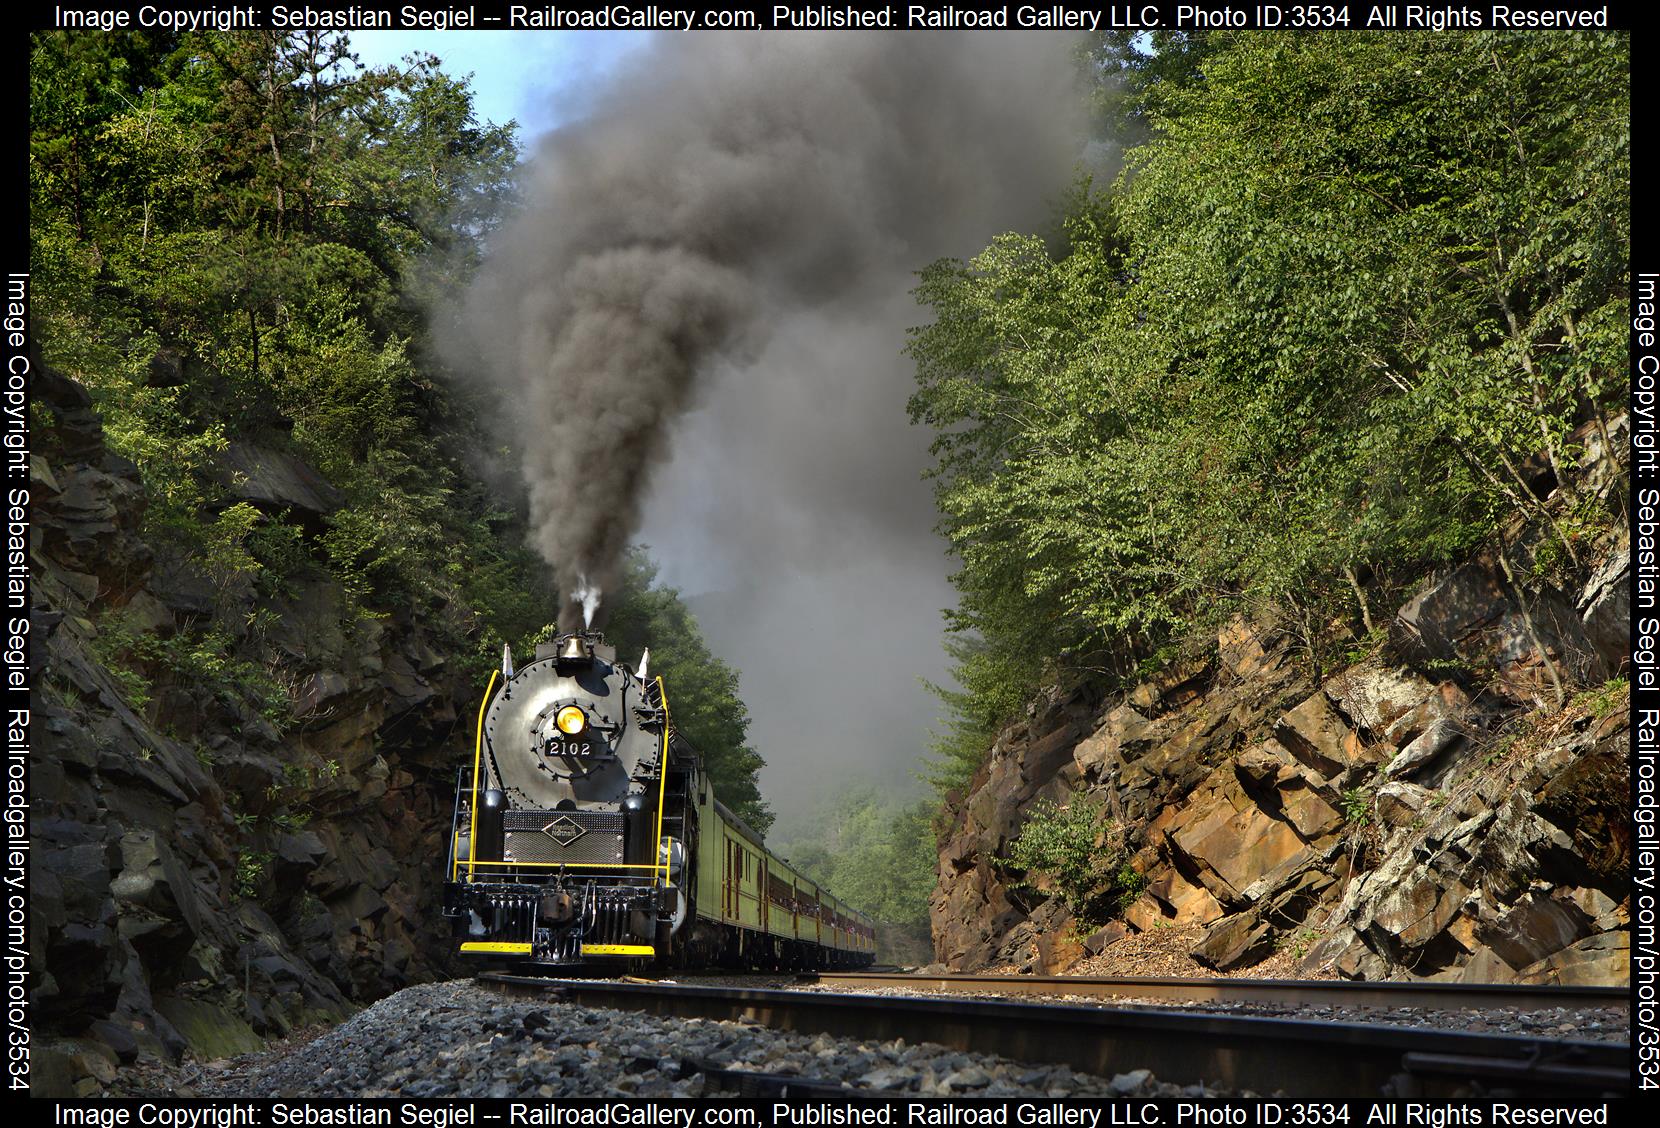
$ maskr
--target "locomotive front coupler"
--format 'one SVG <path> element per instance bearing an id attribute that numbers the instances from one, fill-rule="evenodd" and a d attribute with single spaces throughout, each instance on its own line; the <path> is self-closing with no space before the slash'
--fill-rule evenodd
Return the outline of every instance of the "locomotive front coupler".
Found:
<path id="1" fill-rule="evenodd" d="M 539 902 L 538 915 L 539 921 L 547 925 L 556 925 L 566 923 L 574 919 L 581 903 L 567 890 L 561 887 L 544 891 Z"/>
<path id="2" fill-rule="evenodd" d="M 562 924 L 574 919 L 582 908 L 583 896 L 578 888 L 558 882 L 547 884 L 471 883 L 460 881 L 444 883 L 441 914 L 447 917 L 462 917 L 473 911 L 493 909 L 506 904 L 519 904 L 530 898 L 536 902 L 538 920 L 544 924 Z M 672 911 L 674 891 L 671 886 L 659 890 L 615 886 L 596 889 L 602 903 L 626 912 L 658 913 Z"/>

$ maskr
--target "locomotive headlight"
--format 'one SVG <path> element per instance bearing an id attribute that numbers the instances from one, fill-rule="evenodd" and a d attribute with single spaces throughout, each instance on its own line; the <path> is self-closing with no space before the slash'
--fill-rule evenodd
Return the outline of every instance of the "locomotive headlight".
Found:
<path id="1" fill-rule="evenodd" d="M 560 709 L 556 715 L 555 722 L 559 731 L 568 736 L 575 736 L 580 734 L 587 728 L 587 717 L 580 707 L 573 705 L 569 705 Z"/>

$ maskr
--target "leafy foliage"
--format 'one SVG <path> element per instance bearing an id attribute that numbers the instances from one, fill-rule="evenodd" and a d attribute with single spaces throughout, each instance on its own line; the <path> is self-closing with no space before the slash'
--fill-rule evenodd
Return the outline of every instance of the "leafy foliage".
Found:
<path id="1" fill-rule="evenodd" d="M 1019 835 L 1009 844 L 1007 865 L 1027 873 L 1020 885 L 1035 889 L 1034 877 L 1051 881 L 1076 920 L 1083 926 L 1098 925 L 1128 905 L 1144 888 L 1145 878 L 1130 867 L 1121 828 L 1107 817 L 1099 801 L 1077 794 L 1065 806 L 1041 799 L 1028 815 Z"/>
<path id="2" fill-rule="evenodd" d="M 1629 699 L 1629 680 L 1623 675 L 1608 680 L 1600 686 L 1581 691 L 1572 702 L 1574 706 L 1588 710 L 1592 717 L 1599 720 L 1620 708 L 1625 706 Z"/>
<path id="3" fill-rule="evenodd" d="M 237 654 L 234 640 L 223 627 L 215 626 L 200 632 L 182 632 L 164 636 L 141 629 L 122 611 L 101 615 L 92 649 L 116 683 L 127 705 L 136 711 L 150 710 L 157 680 L 189 685 L 197 697 L 234 706 L 244 703 L 278 729 L 289 721 L 288 698 L 271 665 Z"/>
<path id="4" fill-rule="evenodd" d="M 213 591 L 213 615 L 163 639 L 112 616 L 99 642 L 134 707 L 147 707 L 162 681 L 193 682 L 230 707 L 288 721 L 286 694 L 317 659 L 272 645 L 270 611 L 248 611 L 321 579 L 344 593 L 344 628 L 396 614 L 423 621 L 463 673 L 487 672 L 505 642 L 522 642 L 555 616 L 548 571 L 525 546 L 524 502 L 494 465 L 505 458 L 472 400 L 443 377 L 429 339 L 465 283 L 513 193 L 514 126 L 478 122 L 467 83 L 444 74 L 433 56 L 412 56 L 401 66 L 363 70 L 343 34 L 308 31 L 146 36 L 38 34 L 31 41 L 31 216 L 39 334 L 47 360 L 93 391 L 112 446 L 140 466 L 149 500 L 144 535 Z M 762 761 L 745 743 L 746 715 L 732 670 L 712 657 L 674 591 L 653 587 L 653 567 L 639 555 L 616 602 L 619 641 L 650 646 L 674 689 L 677 724 L 702 749 L 724 799 L 760 829 L 771 820 L 753 779 Z M 245 440 L 302 458 L 344 495 L 344 504 L 319 522 L 237 499 L 223 463 L 227 446 Z"/>
<path id="5" fill-rule="evenodd" d="M 1357 786 L 1346 790 L 1342 793 L 1340 805 L 1346 824 L 1352 828 L 1364 828 L 1373 821 L 1373 811 L 1375 796 L 1371 789 Z"/>
<path id="6" fill-rule="evenodd" d="M 1105 39 L 1095 59 L 1104 77 L 1102 114 L 1144 137 L 1111 189 L 1086 184 L 1072 197 L 1059 242 L 1004 234 L 972 260 L 934 263 L 916 290 L 935 320 L 912 333 L 918 380 L 910 414 L 933 431 L 941 526 L 960 561 L 956 693 L 936 781 L 948 788 L 968 779 L 994 731 L 1043 680 L 1082 673 L 1126 682 L 1173 654 L 1205 647 L 1222 621 L 1239 613 L 1279 622 L 1318 670 L 1340 624 L 1358 636 L 1370 629 L 1371 608 L 1428 565 L 1457 557 L 1513 515 L 1549 520 L 1567 557 L 1582 530 L 1547 515 L 1532 458 L 1542 455 L 1566 491 L 1574 424 L 1601 416 L 1623 372 L 1629 285 L 1629 39 L 1622 35 L 1213 34 L 1167 37 L 1151 56 L 1123 39 Z"/>

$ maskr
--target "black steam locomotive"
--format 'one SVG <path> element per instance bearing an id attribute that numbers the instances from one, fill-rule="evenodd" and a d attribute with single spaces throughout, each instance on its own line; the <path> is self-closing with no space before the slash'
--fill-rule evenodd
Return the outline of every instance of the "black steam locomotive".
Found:
<path id="1" fill-rule="evenodd" d="M 509 651 L 481 706 L 473 763 L 458 779 L 443 908 L 462 956 L 541 966 L 656 961 L 659 965 L 811 968 L 867 966 L 873 961 L 874 933 L 870 919 L 847 907 L 779 858 L 713 794 L 697 753 L 676 731 L 662 678 L 648 678 L 644 655 L 638 671 L 621 664 L 598 632 L 575 632 L 538 647 L 534 661 L 515 671 Z"/>

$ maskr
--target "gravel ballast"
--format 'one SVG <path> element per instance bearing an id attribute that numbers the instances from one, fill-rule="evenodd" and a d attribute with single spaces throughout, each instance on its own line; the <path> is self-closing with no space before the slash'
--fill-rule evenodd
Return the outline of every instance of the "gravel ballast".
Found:
<path id="1" fill-rule="evenodd" d="M 738 1095 L 730 1072 L 789 1077 L 820 1085 L 921 1096 L 1064 1097 L 1213 1097 L 1254 1095 L 1248 1090 L 1166 1083 L 1142 1068 L 1107 1078 L 1077 1072 L 1065 1066 L 1027 1063 L 900 1040 L 874 1041 L 772 1030 L 750 1020 L 680 1019 L 545 1000 L 508 998 L 464 980 L 411 987 L 382 1000 L 340 1025 L 235 1059 L 180 1069 L 160 1066 L 128 1070 L 111 1094 L 229 1097 L 515 1097 L 716 1097 Z M 1476 1011 L 1328 1006 L 1293 1009 L 1266 1003 L 1193 1001 L 1156 1006 L 1188 1012 L 1300 1018 L 1340 1022 L 1388 1022 L 1425 1028 L 1615 1042 L 1629 1039 L 1629 1014 L 1617 1008 L 1568 1007 L 1529 1011 L 1498 1007 Z M 687 976 L 687 984 L 819 990 L 779 977 Z M 1020 995 L 1010 1000 L 1121 1008 L 1156 1001 Z M 861 993 L 938 998 L 940 992 L 886 987 Z"/>
<path id="2" fill-rule="evenodd" d="M 877 1042 L 770 1030 L 753 1022 L 676 1019 L 555 1002 L 509 1000 L 461 980 L 413 987 L 394 994 L 306 1044 L 210 1065 L 192 1088 L 197 1095 L 215 1097 L 697 1097 L 731 1095 L 704 1068 L 784 1075 L 856 1089 L 931 1096 L 1090 1097 L 1245 1095 L 1229 1090 L 1161 1083 L 1144 1069 L 1104 1079 L 1061 1066 L 1032 1065 L 900 1040 Z"/>

